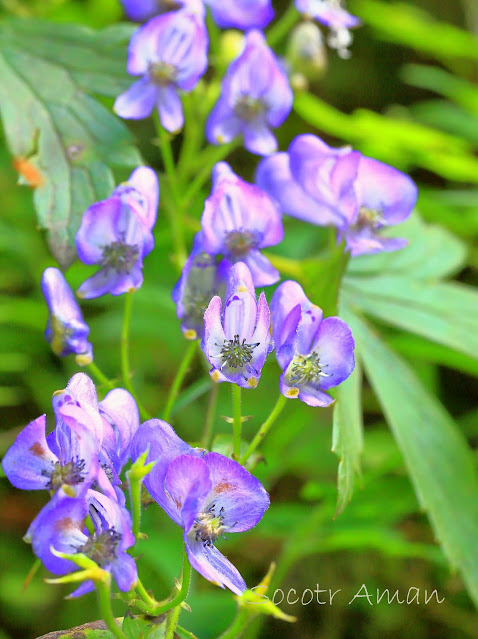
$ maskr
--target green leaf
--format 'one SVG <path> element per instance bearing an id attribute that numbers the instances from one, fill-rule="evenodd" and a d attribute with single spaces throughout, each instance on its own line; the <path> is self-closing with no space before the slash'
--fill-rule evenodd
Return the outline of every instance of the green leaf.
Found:
<path id="1" fill-rule="evenodd" d="M 410 47 L 442 61 L 457 59 L 474 60 L 478 59 L 478 38 L 474 34 L 444 22 L 436 20 L 424 10 L 404 2 L 381 2 L 377 0 L 354 0 L 351 10 L 358 13 L 366 25 L 370 25 L 381 39 Z"/>
<path id="2" fill-rule="evenodd" d="M 337 515 L 341 513 L 352 497 L 356 475 L 360 475 L 360 458 L 363 447 L 363 423 L 361 397 L 362 375 L 360 364 L 357 360 L 353 374 L 336 389 L 336 402 L 333 415 L 333 434 L 332 451 L 337 454 L 340 460 L 338 470 L 338 479 L 337 486 L 338 490 L 337 509 Z"/>
<path id="3" fill-rule="evenodd" d="M 478 528 L 478 478 L 473 457 L 460 431 L 438 401 L 425 390 L 409 365 L 384 344 L 363 320 L 350 312 L 348 317 L 367 376 L 377 396 L 389 425 L 402 452 L 421 505 L 427 511 L 434 531 L 452 565 L 460 570 L 471 596 L 478 606 L 478 547 L 476 543 L 476 532 Z"/>
<path id="4" fill-rule="evenodd" d="M 111 166 L 135 166 L 142 161 L 126 126 L 106 108 L 87 93 L 97 93 L 113 96 L 119 94 L 129 83 L 125 71 L 126 44 L 132 28 L 119 25 L 98 32 L 76 25 L 61 25 L 31 20 L 12 20 L 0 24 L 0 111 L 8 145 L 16 160 L 16 165 L 26 182 L 35 187 L 34 201 L 40 227 L 47 229 L 50 248 L 61 266 L 68 266 L 75 257 L 74 238 L 85 209 L 96 200 L 106 198 L 115 186 Z"/>
<path id="5" fill-rule="evenodd" d="M 147 618 L 141 615 L 135 616 L 130 614 L 126 614 L 123 620 L 122 629 L 127 639 L 163 639 L 166 632 L 166 616 L 154 618 Z"/>
<path id="6" fill-rule="evenodd" d="M 344 279 L 342 298 L 350 305 L 389 324 L 417 334 L 476 358 L 478 353 L 478 292 L 468 286 L 457 283 L 433 283 L 400 276 L 384 276 Z"/>

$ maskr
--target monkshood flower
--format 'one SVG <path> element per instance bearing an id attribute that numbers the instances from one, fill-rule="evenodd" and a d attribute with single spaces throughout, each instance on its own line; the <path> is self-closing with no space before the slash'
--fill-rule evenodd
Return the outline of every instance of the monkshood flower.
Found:
<path id="1" fill-rule="evenodd" d="M 103 400 L 98 403 L 99 414 L 112 426 L 115 437 L 113 442 L 110 437 L 104 440 L 109 443 L 112 442 L 113 446 L 111 450 L 106 450 L 106 453 L 118 476 L 131 455 L 131 441 L 139 426 L 140 421 L 138 408 L 136 402 L 131 394 L 127 391 L 121 388 L 117 388 L 110 391 Z"/>
<path id="2" fill-rule="evenodd" d="M 417 188 L 410 178 L 396 169 L 348 148 L 336 149 L 329 147 L 315 135 L 299 135 L 290 145 L 288 153 L 279 153 L 262 161 L 257 169 L 256 182 L 276 200 L 283 211 L 287 214 L 318 225 L 335 225 L 339 231 L 339 238 L 345 237 L 346 245 L 352 256 L 367 253 L 397 250 L 407 244 L 404 240 L 396 238 L 383 238 L 378 233 L 383 227 L 397 224 L 405 220 L 412 211 L 417 199 Z"/>
<path id="3" fill-rule="evenodd" d="M 330 47 L 337 50 L 338 54 L 343 58 L 347 58 L 351 55 L 347 48 L 352 42 L 352 36 L 349 29 L 357 27 L 361 24 L 360 19 L 347 12 L 343 7 L 343 0 L 295 0 L 296 7 L 298 11 L 309 17 L 315 18 L 317 21 L 330 28 L 331 32 L 328 41 Z"/>
<path id="4" fill-rule="evenodd" d="M 98 443 L 93 433 L 88 414 L 76 406 L 63 406 L 59 411 L 62 427 L 54 431 L 47 442 L 46 433 L 46 416 L 42 415 L 27 425 L 20 433 L 11 447 L 4 456 L 2 463 L 3 469 L 10 482 L 17 488 L 25 490 L 39 490 L 44 489 L 54 493 L 61 488 L 70 495 L 83 496 L 98 477 L 99 467 L 98 455 L 99 451 Z"/>
<path id="5" fill-rule="evenodd" d="M 115 100 L 114 109 L 121 118 L 140 119 L 148 117 L 156 106 L 163 127 L 170 132 L 176 132 L 182 128 L 184 119 L 181 101 L 177 90 L 191 91 L 207 68 L 208 36 L 201 10 L 193 11 L 182 9 L 157 16 L 141 27 L 134 33 L 129 44 L 127 70 L 130 75 L 143 76 Z"/>
<path id="6" fill-rule="evenodd" d="M 277 244 L 282 241 L 284 233 L 280 211 L 266 193 L 259 188 L 244 181 L 233 173 L 229 165 L 221 161 L 213 169 L 213 187 L 211 195 L 207 198 L 201 221 L 203 246 L 205 251 L 211 255 L 222 254 L 232 263 L 240 261 L 246 263 L 251 273 L 255 286 L 266 286 L 276 283 L 280 278 L 280 274 L 262 254 L 259 249 Z"/>
<path id="7" fill-rule="evenodd" d="M 328 225 L 343 226 L 355 214 L 357 207 L 355 184 L 361 154 L 346 147 L 338 149 L 331 148 L 316 136 L 309 134 L 296 136 L 291 144 L 287 153 L 278 153 L 261 161 L 257 170 L 256 183 L 275 200 L 285 214 L 319 225 Z"/>
<path id="8" fill-rule="evenodd" d="M 202 338 L 204 334 L 204 313 L 211 299 L 216 295 L 223 296 L 226 290 L 230 266 L 230 262 L 224 258 L 218 263 L 215 256 L 210 254 L 205 251 L 202 238 L 202 232 L 198 232 L 195 237 L 192 251 L 183 268 L 181 276 L 172 293 L 172 298 L 177 308 L 177 316 L 181 321 L 181 328 L 186 339 L 193 340 Z"/>
<path id="9" fill-rule="evenodd" d="M 339 227 L 339 239 L 345 238 L 347 248 L 352 256 L 399 250 L 407 245 L 407 240 L 402 238 L 388 238 L 380 235 L 380 229 L 401 223 L 409 217 L 416 203 L 418 195 L 418 190 L 412 179 L 398 170 L 381 162 L 361 155 L 355 187 L 357 202 L 357 209 L 354 215 L 348 218 L 348 224 Z"/>
<path id="10" fill-rule="evenodd" d="M 280 380 L 280 391 L 286 398 L 297 398 L 311 406 L 329 406 L 333 400 L 325 391 L 338 385 L 350 375 L 354 368 L 354 340 L 350 329 L 344 321 L 337 317 L 323 318 L 322 310 L 309 301 L 300 285 L 293 281 L 285 281 L 277 288 L 271 301 L 272 321 L 277 360 L 283 371 Z"/>
<path id="11" fill-rule="evenodd" d="M 91 559 L 101 568 L 111 573 L 121 591 L 128 592 L 137 581 L 137 571 L 134 559 L 125 551 L 135 544 L 129 513 L 117 502 L 96 491 L 90 491 L 87 498 L 72 498 L 60 490 L 55 496 L 40 512 L 31 525 L 25 537 L 26 541 L 31 542 L 34 553 L 49 571 L 58 575 L 64 575 L 77 570 L 76 564 L 69 560 L 55 555 L 51 550 L 67 554 L 82 553 Z M 93 582 L 88 580 L 83 582 L 70 596 L 80 596 L 94 589 Z M 94 533 L 89 533 L 85 526 L 85 518 L 90 514 L 94 527 Z"/>
<path id="12" fill-rule="evenodd" d="M 271 346 L 270 323 L 270 313 L 264 293 L 261 293 L 257 304 L 254 286 L 249 269 L 244 263 L 239 262 L 232 267 L 223 311 L 221 298 L 217 296 L 213 297 L 204 315 L 205 332 L 201 347 L 212 368 L 210 374 L 213 381 L 234 383 L 245 388 L 255 388 L 260 378 L 262 368 Z"/>
<path id="13" fill-rule="evenodd" d="M 274 11 L 271 5 L 271 0 L 205 0 L 211 10 L 213 18 L 219 27 L 243 30 L 256 29 L 262 29 L 274 18 Z"/>
<path id="14" fill-rule="evenodd" d="M 221 535 L 249 530 L 257 524 L 269 506 L 269 497 L 262 484 L 238 463 L 220 454 L 191 447 L 177 436 L 171 426 L 162 420 L 152 419 L 141 425 L 133 441 L 133 459 L 137 458 L 149 447 L 148 462 L 157 461 L 150 473 L 145 478 L 144 483 L 148 491 L 174 522 L 183 528 L 185 545 L 190 563 L 205 578 L 240 595 L 246 590 L 246 584 L 238 571 L 213 544 Z"/>
<path id="15" fill-rule="evenodd" d="M 239 135 L 243 135 L 245 148 L 254 153 L 261 155 L 273 153 L 277 148 L 277 142 L 270 129 L 280 126 L 288 115 L 292 107 L 293 95 L 286 74 L 272 51 L 268 46 L 261 32 L 254 30 L 246 34 L 244 51 L 229 67 L 222 84 L 221 95 L 207 122 L 207 139 L 214 144 L 223 144 L 231 141 Z"/>
<path id="16" fill-rule="evenodd" d="M 49 266 L 43 273 L 41 283 L 42 291 L 49 310 L 49 317 L 45 333 L 46 340 L 50 343 L 52 351 L 57 355 L 62 357 L 71 354 L 75 354 L 77 363 L 81 365 L 87 365 L 93 361 L 92 345 L 87 340 L 89 332 L 89 327 L 84 321 L 81 311 L 68 284 L 60 270 Z"/>
<path id="17" fill-rule="evenodd" d="M 85 213 L 75 239 L 79 259 L 86 264 L 96 264 L 101 266 L 100 270 L 81 285 L 77 292 L 80 298 L 94 298 L 108 293 L 118 295 L 141 288 L 143 280 L 142 266 L 144 257 L 151 251 L 154 245 L 154 239 L 150 230 L 143 222 L 144 211 L 140 205 L 132 199 L 114 195 L 107 199 L 96 203 L 89 207 Z"/>

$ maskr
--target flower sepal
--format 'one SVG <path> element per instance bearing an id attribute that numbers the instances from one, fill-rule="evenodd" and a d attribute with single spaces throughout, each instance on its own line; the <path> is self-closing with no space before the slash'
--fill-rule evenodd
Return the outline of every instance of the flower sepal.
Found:
<path id="1" fill-rule="evenodd" d="M 82 553 L 75 553 L 71 554 L 58 551 L 52 546 L 50 546 L 50 552 L 55 556 L 62 559 L 68 560 L 76 564 L 78 567 L 83 569 L 60 577 L 45 579 L 45 582 L 51 584 L 60 584 L 93 581 L 96 585 L 97 583 L 110 585 L 111 581 L 111 573 L 103 569 L 89 557 Z"/>
<path id="2" fill-rule="evenodd" d="M 137 481 L 141 482 L 144 478 L 152 470 L 156 463 L 156 460 L 148 463 L 146 461 L 149 451 L 149 445 L 146 450 L 136 459 L 126 473 L 129 480 Z"/>

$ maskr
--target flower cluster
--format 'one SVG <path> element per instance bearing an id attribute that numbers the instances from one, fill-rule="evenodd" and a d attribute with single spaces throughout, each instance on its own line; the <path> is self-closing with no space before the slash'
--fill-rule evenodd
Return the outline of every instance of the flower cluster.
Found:
<path id="1" fill-rule="evenodd" d="M 2 463 L 5 474 L 15 487 L 26 490 L 49 490 L 51 498 L 31 524 L 25 538 L 32 546 L 34 552 L 51 572 L 62 576 L 76 568 L 75 563 L 58 556 L 57 552 L 72 554 L 82 553 L 113 575 L 121 591 L 129 591 L 137 579 L 136 563 L 125 551 L 134 544 L 129 514 L 125 508 L 124 494 L 120 489 L 120 472 L 129 458 L 132 438 L 139 426 L 139 414 L 133 397 L 123 389 L 111 390 L 103 401 L 98 403 L 94 384 L 87 375 L 80 373 L 73 376 L 65 389 L 54 393 L 52 402 L 56 423 L 54 430 L 46 436 L 46 415 L 40 416 L 25 427 L 5 456 Z M 93 589 L 93 583 L 85 580 L 73 595 L 77 596 Z M 85 519 L 90 516 L 95 531 L 91 533 L 85 528 Z"/>

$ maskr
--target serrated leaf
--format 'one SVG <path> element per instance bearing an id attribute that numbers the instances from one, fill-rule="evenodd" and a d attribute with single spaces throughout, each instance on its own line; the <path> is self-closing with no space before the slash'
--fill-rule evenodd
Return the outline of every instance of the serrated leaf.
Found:
<path id="1" fill-rule="evenodd" d="M 478 528 L 478 478 L 473 457 L 459 429 L 442 406 L 423 386 L 409 365 L 391 350 L 367 324 L 354 313 L 348 312 L 348 316 L 368 378 L 376 394 L 388 423 L 402 452 L 421 505 L 427 512 L 438 540 L 441 544 L 452 566 L 458 568 L 474 601 L 478 606 L 478 547 L 476 543 L 476 532 Z"/>
<path id="2" fill-rule="evenodd" d="M 355 369 L 351 376 L 336 389 L 336 402 L 333 415 L 333 432 L 332 451 L 338 455 L 339 459 L 337 486 L 338 491 L 337 506 L 337 515 L 341 513 L 352 497 L 356 476 L 360 474 L 360 459 L 363 448 L 363 421 L 361 397 L 362 377 L 360 362 L 356 359 Z M 348 320 L 342 313 L 343 319 Z"/>
<path id="3" fill-rule="evenodd" d="M 111 166 L 136 166 L 141 159 L 128 130 L 122 122 L 88 93 L 119 94 L 129 82 L 124 71 L 127 41 L 132 29 L 120 25 L 96 32 L 77 25 L 61 25 L 32 20 L 12 20 L 0 24 L 0 112 L 8 145 L 15 158 L 16 167 L 26 182 L 35 187 L 34 201 L 40 227 L 47 229 L 50 247 L 58 262 L 66 268 L 74 258 L 74 238 L 85 209 L 95 201 L 107 197 L 115 185 Z"/>

